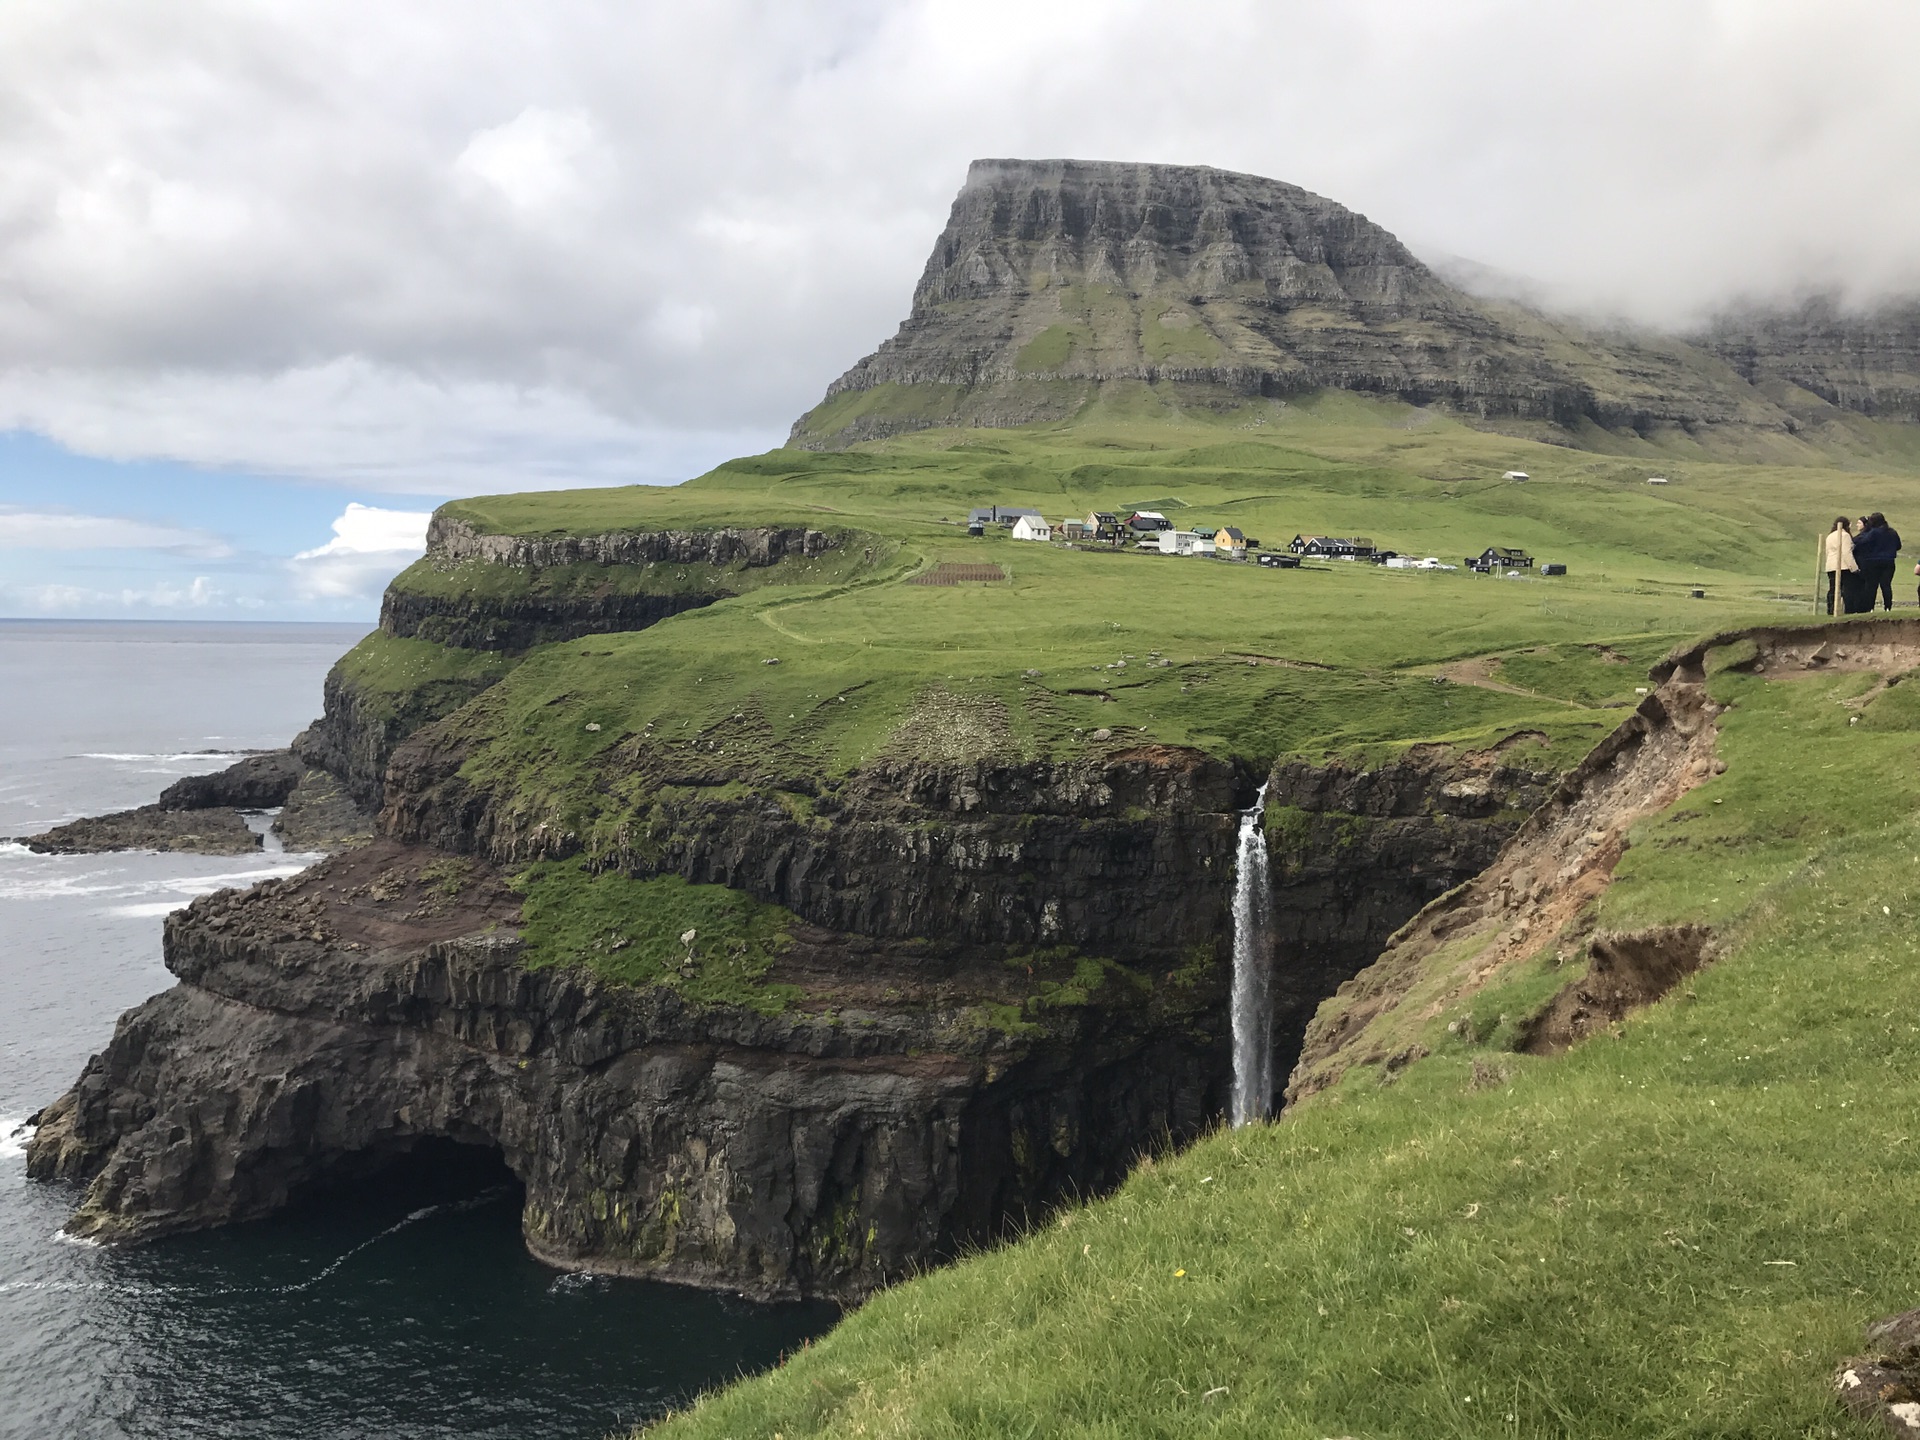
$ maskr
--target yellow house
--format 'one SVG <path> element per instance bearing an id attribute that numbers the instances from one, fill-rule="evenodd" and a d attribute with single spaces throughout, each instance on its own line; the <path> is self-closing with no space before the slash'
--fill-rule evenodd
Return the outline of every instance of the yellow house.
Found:
<path id="1" fill-rule="evenodd" d="M 1215 536 L 1216 553 L 1233 558 L 1245 559 L 1247 540 L 1241 531 L 1233 527 L 1222 527 Z"/>

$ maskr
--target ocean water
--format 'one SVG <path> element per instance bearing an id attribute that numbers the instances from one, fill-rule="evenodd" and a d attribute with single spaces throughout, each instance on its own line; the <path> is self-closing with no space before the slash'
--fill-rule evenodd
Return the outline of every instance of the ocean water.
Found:
<path id="1" fill-rule="evenodd" d="M 767 1366 L 832 1323 L 825 1305 L 765 1306 L 675 1287 L 561 1274 L 531 1261 L 518 1240 L 518 1192 L 505 1174 L 444 1168 L 394 1176 L 265 1221 L 121 1251 L 73 1243 L 58 1236 L 76 1192 L 25 1180 L 25 1118 L 66 1089 L 110 1035 L 117 1014 L 172 983 L 161 962 L 161 917 L 199 894 L 296 871 L 313 857 L 275 853 L 243 858 L 158 855 L 40 856 L 0 844 L 0 1438 L 87 1440 L 98 1437 L 344 1440 L 470 1436 L 588 1440 L 645 1420 L 734 1375 Z M 317 713 L 326 668 L 364 632 L 360 626 L 0 622 L 0 836 L 29 835 L 65 819 L 149 802 L 171 778 L 221 768 L 237 750 L 282 745 Z"/>

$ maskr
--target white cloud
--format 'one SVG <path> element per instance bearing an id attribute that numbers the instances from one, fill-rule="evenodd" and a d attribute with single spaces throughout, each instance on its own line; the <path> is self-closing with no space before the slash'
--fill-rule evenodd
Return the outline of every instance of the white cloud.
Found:
<path id="1" fill-rule="evenodd" d="M 430 513 L 386 509 L 353 502 L 332 522 L 333 538 L 321 546 L 297 553 L 289 563 L 296 593 L 305 600 L 367 599 L 376 596 L 396 572 L 423 553 Z"/>
<path id="2" fill-rule="evenodd" d="M 105 611 L 122 613 L 157 610 L 170 611 L 202 609 L 224 604 L 228 597 L 207 576 L 197 576 L 185 585 L 163 580 L 144 587 L 124 587 L 116 591 L 59 583 L 9 587 L 18 603 L 39 614 L 96 614 Z"/>
<path id="3" fill-rule="evenodd" d="M 232 547 L 219 537 L 203 531 L 146 522 L 134 518 L 0 507 L 0 547 L 54 550 L 149 549 L 205 558 L 225 558 L 233 553 Z"/>
<path id="4" fill-rule="evenodd" d="M 891 332 L 971 157 L 1069 155 L 1208 163 L 1278 177 L 1352 204 L 1412 242 L 1533 277 L 1556 299 L 1674 320 L 1728 296 L 1838 283 L 1859 294 L 1920 283 L 1920 189 L 1894 181 L 1920 170 L 1919 8 L 1871 0 L 1454 0 L 1192 0 L 1176 7 L 1137 0 L 710 0 L 706 3 L 315 0 L 237 7 L 214 0 L 12 0 L 0 16 L 0 424 L 26 425 L 92 455 L 168 457 L 332 481 L 359 491 L 458 491 L 677 477 L 777 439 L 835 375 Z"/>
<path id="5" fill-rule="evenodd" d="M 0 370 L 0 428 L 31 429 L 81 453 L 117 460 L 159 458 L 328 481 L 365 490 L 449 496 L 587 485 L 677 482 L 701 473 L 725 459 L 770 448 L 784 440 L 785 430 L 717 430 L 638 423 L 618 418 L 568 388 L 418 375 L 403 368 L 351 357 L 262 375 L 159 370 L 139 375 L 79 368 Z"/>
<path id="6" fill-rule="evenodd" d="M 298 553 L 294 558 L 301 561 L 360 554 L 383 554 L 391 552 L 424 553 L 431 512 L 398 511 L 351 502 L 332 524 L 333 538 L 319 547 Z"/>
<path id="7" fill-rule="evenodd" d="M 594 139 L 592 123 L 582 110 L 557 112 L 530 105 L 509 123 L 476 132 L 453 164 L 456 172 L 482 182 L 518 210 L 537 211 L 584 198 L 585 182 L 580 162 L 587 156 Z"/>

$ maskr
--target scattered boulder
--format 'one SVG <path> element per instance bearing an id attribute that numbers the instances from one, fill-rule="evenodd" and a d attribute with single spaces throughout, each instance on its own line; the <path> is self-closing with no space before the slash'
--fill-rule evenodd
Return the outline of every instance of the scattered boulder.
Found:
<path id="1" fill-rule="evenodd" d="M 321 769 L 307 769 L 288 797 L 272 828 L 287 849 L 300 852 L 336 852 L 365 844 L 374 837 L 373 819 L 354 800 L 338 778 Z"/>
<path id="2" fill-rule="evenodd" d="M 1842 1362 L 1833 1379 L 1840 1405 L 1856 1418 L 1896 1436 L 1920 1437 L 1920 1308 L 1876 1321 L 1865 1330 L 1870 1352 Z"/>

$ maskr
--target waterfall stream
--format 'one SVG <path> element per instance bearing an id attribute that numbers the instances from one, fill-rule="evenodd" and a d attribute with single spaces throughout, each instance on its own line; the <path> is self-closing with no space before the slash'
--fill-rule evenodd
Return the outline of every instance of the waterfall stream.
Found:
<path id="1" fill-rule="evenodd" d="M 1264 832 L 1264 801 L 1267 787 L 1263 783 L 1251 808 L 1242 813 L 1239 829 L 1233 907 L 1233 969 L 1231 1003 L 1234 1079 L 1231 1110 L 1231 1122 L 1236 1128 L 1266 1117 L 1272 1097 L 1271 902 L 1267 847 Z"/>

